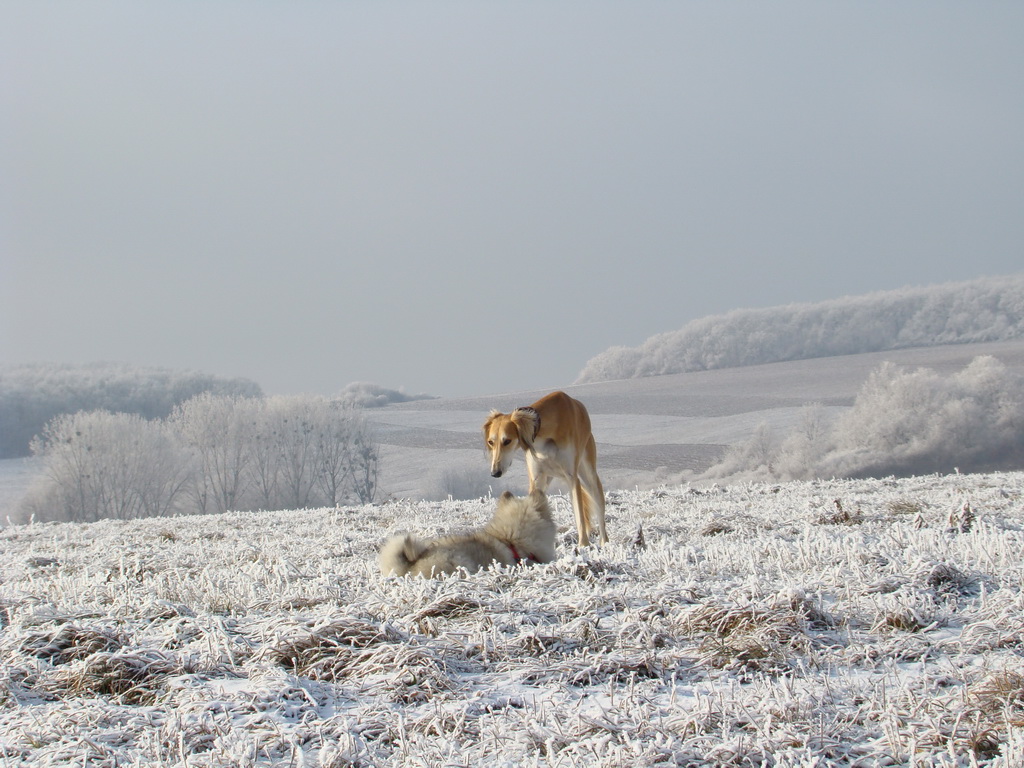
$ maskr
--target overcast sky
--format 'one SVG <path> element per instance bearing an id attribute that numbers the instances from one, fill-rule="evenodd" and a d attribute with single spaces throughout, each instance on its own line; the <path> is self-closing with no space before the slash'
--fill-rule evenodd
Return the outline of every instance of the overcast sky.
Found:
<path id="1" fill-rule="evenodd" d="M 485 2 L 53 2 L 0 0 L 0 363 L 116 361 L 252 378 L 268 393 L 335 393 L 354 380 L 449 397 L 568 386 L 591 357 L 613 345 L 632 345 L 706 315 L 1024 270 L 1024 2 Z"/>

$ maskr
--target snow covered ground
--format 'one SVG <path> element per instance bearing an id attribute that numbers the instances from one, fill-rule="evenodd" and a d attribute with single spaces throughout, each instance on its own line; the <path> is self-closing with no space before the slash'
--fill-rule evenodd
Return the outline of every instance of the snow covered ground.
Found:
<path id="1" fill-rule="evenodd" d="M 472 575 L 431 580 L 380 577 L 374 560 L 380 541 L 399 528 L 434 534 L 481 523 L 494 501 L 393 502 L 373 506 L 88 524 L 38 524 L 0 528 L 0 766 L 657 766 L 748 766 L 1022 765 L 1024 759 L 1024 473 L 998 474 L 694 488 L 679 485 L 609 493 L 609 546 L 576 552 L 568 498 L 555 496 L 560 558 L 550 565 L 497 568 Z"/>
<path id="2" fill-rule="evenodd" d="M 373 506 L 74 525 L 50 523 L 0 527 L 0 766 L 595 766 L 716 765 L 755 766 L 1023 765 L 1024 757 L 1024 473 L 774 484 L 690 485 L 683 482 L 764 421 L 786 427 L 807 401 L 847 408 L 867 375 L 884 359 L 955 372 L 979 354 L 997 354 L 1007 365 L 1024 366 L 1024 342 L 915 350 L 568 387 L 591 409 L 608 498 L 609 546 L 576 552 L 568 498 L 555 496 L 560 556 L 556 563 L 433 580 L 383 578 L 375 567 L 377 546 L 399 528 L 433 535 L 482 523 L 504 486 L 488 478 L 478 430 L 487 410 L 526 404 L 544 391 L 467 399 L 420 401 L 372 411 L 384 449 L 382 503 Z M 14 499 L 32 465 L 5 462 L 0 491 Z M 444 487 L 476 488 L 485 498 L 448 500 Z M 512 491 L 526 487 L 522 461 L 510 474 Z"/>

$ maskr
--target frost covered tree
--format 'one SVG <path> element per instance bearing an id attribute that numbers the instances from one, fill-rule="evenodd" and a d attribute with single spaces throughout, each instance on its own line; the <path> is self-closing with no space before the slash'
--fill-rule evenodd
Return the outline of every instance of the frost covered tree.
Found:
<path id="1" fill-rule="evenodd" d="M 373 502 L 376 496 L 379 477 L 380 461 L 379 446 L 373 438 L 366 420 L 361 417 L 353 420 L 349 437 L 350 454 L 349 475 L 351 491 L 356 501 L 367 503 Z"/>
<path id="2" fill-rule="evenodd" d="M 278 441 L 279 481 L 279 507 L 293 509 L 305 508 L 311 505 L 316 484 L 316 472 L 319 461 L 318 450 L 321 444 L 318 433 L 322 416 L 318 411 L 319 399 L 290 397 L 271 398 L 264 413 L 272 420 Z"/>
<path id="3" fill-rule="evenodd" d="M 350 500 L 366 503 L 372 502 L 376 494 L 379 456 L 379 451 L 361 411 L 345 401 L 332 401 L 321 399 L 314 404 L 317 411 L 316 450 L 316 470 L 317 486 L 324 504 L 331 506 Z"/>
<path id="4" fill-rule="evenodd" d="M 1024 381 L 995 358 L 983 355 L 952 377 L 927 369 L 906 370 L 886 363 L 868 378 L 851 409 L 837 421 L 834 434 L 835 449 L 820 461 L 819 472 L 843 475 L 877 474 L 881 472 L 902 474 L 938 471 L 1021 468 L 1024 464 Z"/>
<path id="5" fill-rule="evenodd" d="M 819 405 L 806 408 L 799 424 L 782 442 L 777 452 L 768 449 L 762 425 L 747 441 L 731 450 L 720 464 L 708 471 L 707 476 L 717 478 L 771 468 L 771 476 L 787 478 L 878 476 L 954 471 L 981 471 L 1024 468 L 1024 379 L 992 356 L 980 356 L 954 375 L 944 375 L 928 368 L 906 369 L 887 362 L 871 373 L 859 392 L 852 407 L 834 420 Z"/>
<path id="6" fill-rule="evenodd" d="M 798 425 L 788 434 L 779 447 L 776 463 L 778 474 L 785 479 L 801 479 L 807 477 L 810 469 L 825 455 L 833 449 L 832 420 L 821 403 L 812 403 L 803 407 Z"/>
<path id="7" fill-rule="evenodd" d="M 166 420 L 146 420 L 139 416 L 98 411 L 59 416 L 50 421 L 32 448 L 43 460 L 46 473 L 21 506 L 22 518 L 90 521 L 111 517 L 122 519 L 180 513 L 209 513 L 229 510 L 303 508 L 373 500 L 376 491 L 379 450 L 361 412 L 345 403 L 305 397 L 264 399 L 201 395 L 182 404 Z"/>
<path id="8" fill-rule="evenodd" d="M 222 396 L 205 393 L 190 399 L 176 408 L 169 420 L 170 425 L 190 452 L 195 468 L 191 485 L 191 493 L 196 511 L 202 513 L 235 510 L 246 497 L 250 478 L 249 467 L 253 458 L 252 445 L 257 417 L 262 407 L 261 399 Z"/>
<path id="9" fill-rule="evenodd" d="M 60 416 L 52 420 L 33 443 L 33 450 L 44 462 L 43 480 L 33 488 L 23 506 L 26 513 L 40 518 L 87 522 L 106 518 L 127 519 L 165 515 L 176 512 L 190 475 L 190 468 L 172 433 L 159 421 L 148 421 L 137 415 L 92 411 Z"/>
<path id="10" fill-rule="evenodd" d="M 338 504 L 348 501 L 369 502 L 376 494 L 378 449 L 361 412 L 347 403 L 318 397 L 276 397 L 261 401 L 253 413 L 247 469 L 249 507 L 267 509 L 296 508 Z"/>
<path id="11" fill-rule="evenodd" d="M 279 434 L 274 421 L 266 406 L 266 401 L 260 401 L 254 414 L 253 427 L 248 446 L 250 453 L 247 474 L 250 485 L 250 495 L 247 507 L 254 509 L 277 509 L 280 462 L 279 457 L 280 449 Z"/>

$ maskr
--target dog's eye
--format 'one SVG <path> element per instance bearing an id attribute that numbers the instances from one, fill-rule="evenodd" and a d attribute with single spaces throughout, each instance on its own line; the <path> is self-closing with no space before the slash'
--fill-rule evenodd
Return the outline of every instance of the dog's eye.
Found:
<path id="1" fill-rule="evenodd" d="M 493 447 L 494 443 L 495 442 L 491 439 L 488 439 L 486 442 L 489 447 Z"/>
<path id="2" fill-rule="evenodd" d="M 512 441 L 508 438 L 504 438 L 502 442 L 503 447 L 504 446 L 508 446 Z"/>

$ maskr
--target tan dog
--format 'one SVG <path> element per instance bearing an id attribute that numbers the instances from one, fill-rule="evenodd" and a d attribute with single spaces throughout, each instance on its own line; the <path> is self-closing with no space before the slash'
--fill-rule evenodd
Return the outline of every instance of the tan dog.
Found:
<path id="1" fill-rule="evenodd" d="M 596 468 L 596 444 L 592 433 L 589 415 L 583 404 L 560 390 L 547 395 L 529 406 L 515 409 L 510 415 L 493 410 L 483 426 L 484 437 L 491 461 L 491 476 L 500 478 L 507 470 L 517 449 L 525 450 L 531 491 L 546 491 L 552 479 L 559 478 L 569 484 L 580 546 L 589 546 L 593 522 L 596 518 L 601 543 L 606 543 L 604 491 Z"/>
<path id="2" fill-rule="evenodd" d="M 383 574 L 434 576 L 453 573 L 462 568 L 472 572 L 488 566 L 494 561 L 509 566 L 521 561 L 543 563 L 555 561 L 556 529 L 547 499 L 542 491 L 534 491 L 528 497 L 518 498 L 506 491 L 499 499 L 493 517 L 484 528 L 464 534 L 458 534 L 430 540 L 423 540 L 411 535 L 396 535 L 385 543 L 379 554 L 379 565 Z"/>

